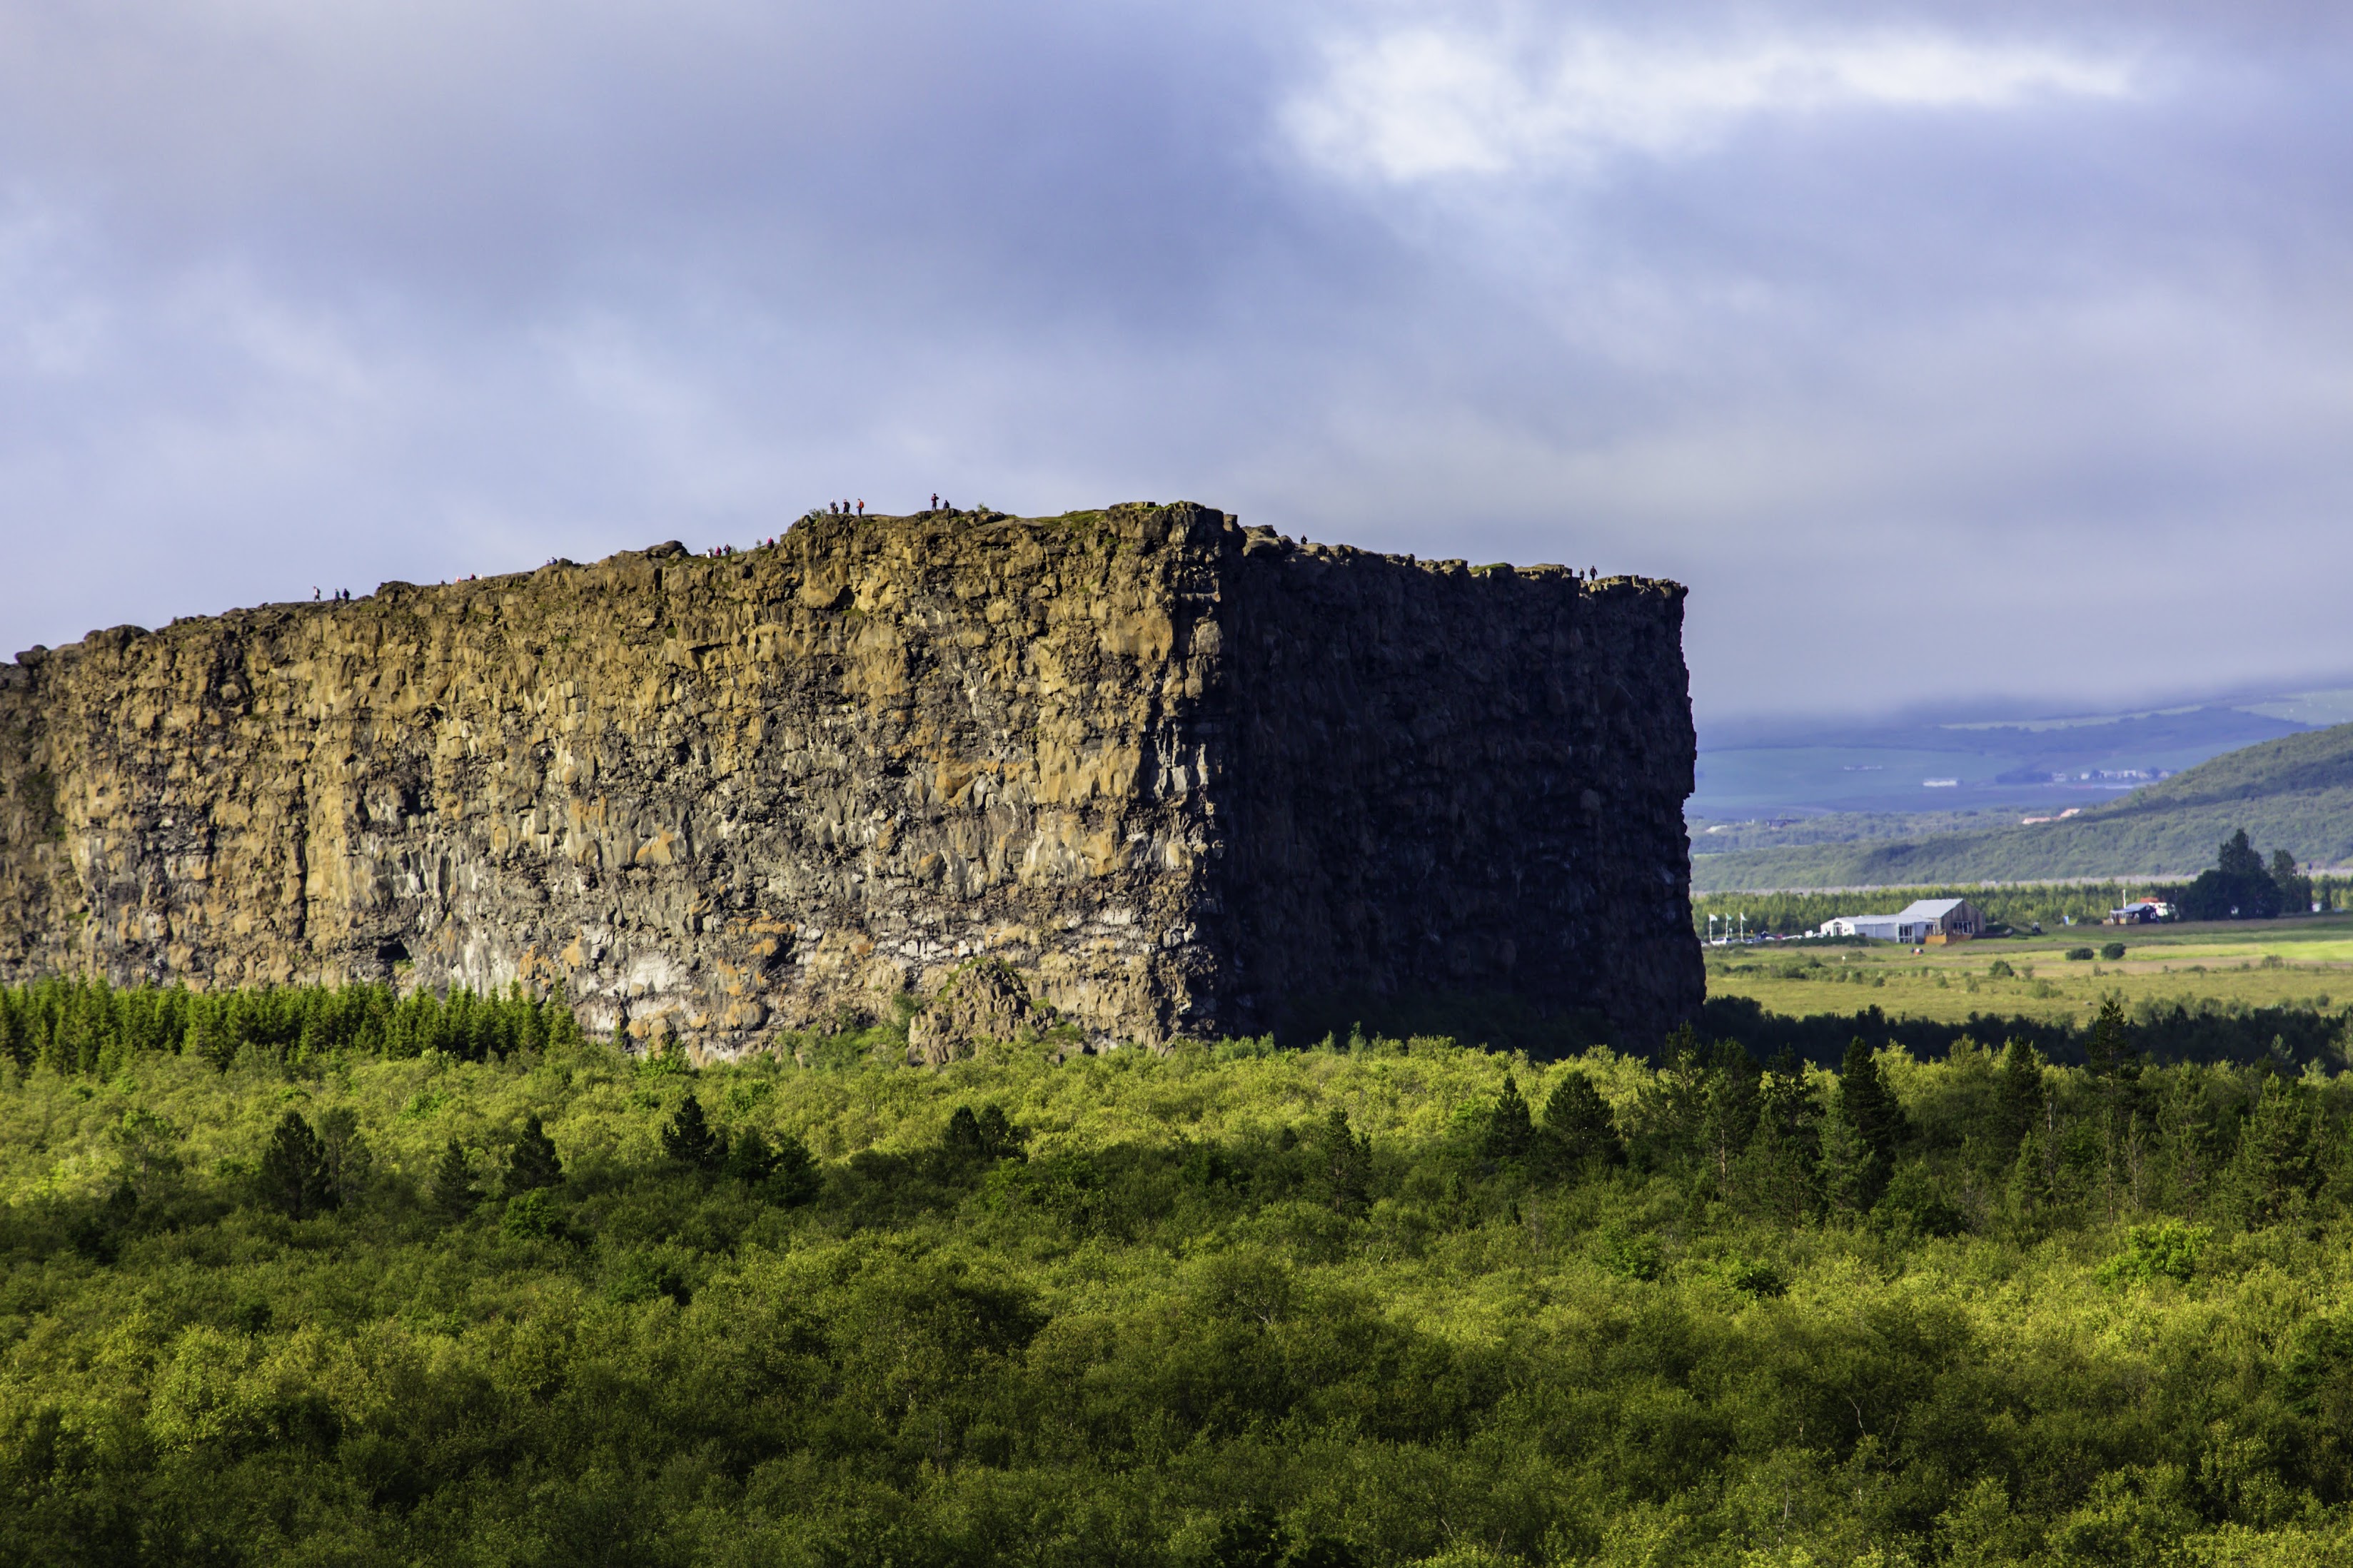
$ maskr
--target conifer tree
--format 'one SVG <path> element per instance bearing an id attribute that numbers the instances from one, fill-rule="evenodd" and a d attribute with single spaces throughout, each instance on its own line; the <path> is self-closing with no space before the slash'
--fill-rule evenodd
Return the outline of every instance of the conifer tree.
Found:
<path id="1" fill-rule="evenodd" d="M 1359 1214 L 1369 1201 L 1372 1169 L 1371 1139 L 1354 1131 L 1345 1110 L 1335 1107 L 1328 1117 L 1317 1144 L 1323 1159 L 1323 1176 L 1329 1185 L 1331 1207 L 1340 1214 Z"/>
<path id="2" fill-rule="evenodd" d="M 1875 1047 L 1857 1035 L 1847 1047 L 1840 1073 L 1839 1105 L 1872 1152 L 1882 1173 L 1892 1172 L 1906 1127 L 1904 1111 L 1879 1072 Z"/>
<path id="3" fill-rule="evenodd" d="M 1585 1071 L 1567 1071 L 1547 1100 L 1543 1117 L 1543 1129 L 1561 1163 L 1573 1172 L 1595 1164 L 1616 1165 L 1624 1163 L 1627 1154 L 1609 1107 Z"/>
<path id="4" fill-rule="evenodd" d="M 337 1201 L 324 1147 L 305 1119 L 290 1109 L 280 1119 L 260 1161 L 256 1181 L 264 1200 L 291 1219 L 301 1220 L 335 1207 Z"/>
<path id="5" fill-rule="evenodd" d="M 960 1105 L 952 1115 L 943 1136 L 943 1149 L 954 1158 L 978 1161 L 991 1158 L 990 1142 L 984 1131 L 981 1118 L 967 1105 Z"/>
<path id="6" fill-rule="evenodd" d="M 767 1178 L 776 1163 L 776 1156 L 764 1134 L 754 1128 L 744 1131 L 728 1149 L 723 1169 L 724 1175 L 756 1184 Z"/>
<path id="7" fill-rule="evenodd" d="M 1745 1211 L 1773 1224 L 1795 1227 L 1814 1215 L 1819 1206 L 1818 1171 L 1807 1150 L 1786 1135 L 1780 1120 L 1767 1116 L 1759 1118 L 1757 1130 L 1734 1168 L 1734 1196 Z"/>
<path id="8" fill-rule="evenodd" d="M 1833 1216 L 1851 1221 L 1869 1212 L 1885 1184 L 1886 1166 L 1849 1109 L 1843 1086 L 1823 1119 L 1820 1134 L 1820 1191 Z"/>
<path id="9" fill-rule="evenodd" d="M 2139 1079 L 2142 1065 L 2139 1052 L 2123 1016 L 2121 994 L 2113 991 L 2104 997 L 2085 1047 L 2088 1068 L 2093 1077 L 2101 1083 L 2104 1096 L 2113 1103 L 2126 1098 Z"/>
<path id="10" fill-rule="evenodd" d="M 330 1109 L 322 1119 L 319 1133 L 327 1166 L 329 1184 L 339 1205 L 355 1201 L 364 1191 L 374 1171 L 374 1156 L 359 1130 L 357 1112 L 346 1105 Z"/>
<path id="11" fill-rule="evenodd" d="M 448 1224 L 455 1225 L 470 1216 L 483 1195 L 474 1184 L 470 1164 L 459 1141 L 450 1139 L 434 1170 L 430 1189 L 431 1209 Z"/>
<path id="12" fill-rule="evenodd" d="M 788 1134 L 779 1140 L 774 1150 L 766 1187 L 771 1200 L 791 1207 L 816 1198 L 822 1186 L 822 1178 L 814 1156 L 801 1139 Z"/>
<path id="13" fill-rule="evenodd" d="M 1524 1158 L 1529 1151 L 1533 1130 L 1528 1106 L 1518 1089 L 1514 1076 L 1507 1072 L 1504 1085 L 1489 1114 L 1482 1142 L 1482 1152 L 1489 1159 L 1510 1160 Z"/>
<path id="14" fill-rule="evenodd" d="M 1819 1153 L 1818 1137 L 1821 1110 L 1819 1089 L 1803 1058 L 1792 1047 L 1783 1047 L 1759 1082 L 1757 1114 L 1760 1128 L 1770 1122 L 1781 1142 L 1810 1165 Z"/>
<path id="15" fill-rule="evenodd" d="M 984 1108 L 977 1120 L 979 1147 L 984 1157 L 989 1159 L 1023 1158 L 1022 1144 L 1025 1135 L 1013 1126 L 999 1106 L 993 1104 Z"/>
<path id="16" fill-rule="evenodd" d="M 2006 1160 L 2013 1156 L 2021 1141 L 2042 1124 L 2046 1094 L 2044 1067 L 2034 1046 L 2028 1040 L 2013 1038 L 2007 1043 L 1998 1078 L 1998 1101 L 2000 1112 L 2000 1152 Z"/>
<path id="17" fill-rule="evenodd" d="M 2256 1103 L 2244 1123 L 2231 1174 L 2232 1192 L 2248 1226 L 2262 1226 L 2288 1216 L 2316 1189 L 2321 1173 L 2316 1156 L 2316 1110 L 2310 1092 L 2295 1080 L 2266 1075 Z"/>
<path id="18" fill-rule="evenodd" d="M 2020 1240 L 2030 1241 L 2040 1234 L 2056 1197 L 2050 1178 L 2051 1163 L 2041 1129 L 2030 1127 L 2021 1140 L 2010 1169 L 2004 1196 L 2004 1211 L 2014 1234 Z"/>
<path id="19" fill-rule="evenodd" d="M 1695 1157 L 1704 1119 L 1705 1053 L 1693 1026 L 1685 1023 L 1662 1044 L 1660 1066 L 1639 1089 L 1626 1131 L 1630 1155 L 1642 1170 L 1677 1168 Z"/>
<path id="20" fill-rule="evenodd" d="M 2202 1069 L 2183 1066 L 2170 1074 L 2158 1116 L 2158 1136 L 2168 1163 L 2171 1196 L 2186 1217 L 2195 1221 L 2209 1185 L 2214 1161 L 2215 1128 L 2202 1081 Z"/>
<path id="21" fill-rule="evenodd" d="M 1752 1139 L 1757 1120 L 1759 1072 L 1751 1055 L 1735 1040 L 1720 1041 L 1713 1054 L 1703 1089 L 1701 1136 L 1704 1154 L 1719 1182 L 1729 1185 L 1733 1163 Z"/>
<path id="22" fill-rule="evenodd" d="M 723 1166 L 727 1152 L 724 1142 L 710 1130 L 698 1098 L 691 1093 L 686 1096 L 661 1135 L 665 1152 L 670 1159 L 704 1173 L 714 1173 Z"/>
<path id="23" fill-rule="evenodd" d="M 508 1195 L 512 1196 L 526 1191 L 555 1186 L 563 1181 L 562 1164 L 552 1141 L 544 1131 L 542 1118 L 534 1112 L 527 1117 L 522 1130 L 509 1153 L 505 1184 Z"/>

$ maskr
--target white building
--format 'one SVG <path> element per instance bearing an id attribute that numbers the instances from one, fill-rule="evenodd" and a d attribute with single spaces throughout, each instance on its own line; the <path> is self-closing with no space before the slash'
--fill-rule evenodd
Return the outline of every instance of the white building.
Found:
<path id="1" fill-rule="evenodd" d="M 1816 934 L 1862 938 L 1914 944 L 1941 944 L 1982 936 L 1986 925 L 1982 917 L 1965 899 L 1916 900 L 1895 914 L 1842 916 L 1827 920 Z"/>

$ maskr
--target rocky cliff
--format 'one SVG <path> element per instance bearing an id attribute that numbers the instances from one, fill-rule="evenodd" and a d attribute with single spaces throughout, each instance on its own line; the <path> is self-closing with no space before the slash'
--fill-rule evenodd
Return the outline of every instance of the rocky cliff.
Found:
<path id="1" fill-rule="evenodd" d="M 389 584 L 358 602 L 271 605 L 150 631 L 122 626 L 0 667 L 0 977 L 66 972 L 205 985 L 393 976 L 410 985 L 565 985 L 589 1023 L 738 1051 L 790 1029 L 932 997 L 913 1037 L 934 1055 L 1050 1010 L 1098 1041 L 1255 1031 L 1314 997 L 1494 993 L 1598 1014 L 1653 1037 L 1701 1000 L 1681 814 L 1694 759 L 1673 584 L 1407 560 L 1296 543 L 1185 504 L 1029 519 L 968 513 L 804 520 L 772 547 L 715 559 L 671 546 L 438 588 Z"/>

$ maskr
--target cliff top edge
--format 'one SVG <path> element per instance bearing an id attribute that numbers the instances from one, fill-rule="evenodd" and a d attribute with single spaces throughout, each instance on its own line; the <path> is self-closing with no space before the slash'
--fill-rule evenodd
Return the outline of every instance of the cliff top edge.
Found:
<path id="1" fill-rule="evenodd" d="M 588 563 L 555 556 L 538 568 L 421 584 L 395 579 L 346 601 L 321 598 L 272 601 L 210 614 L 175 617 L 161 629 L 353 610 L 396 602 L 412 608 L 419 597 L 460 601 L 480 594 L 510 591 L 560 574 L 608 572 L 655 562 L 667 570 L 714 570 L 767 563 L 784 567 L 816 546 L 880 534 L 997 537 L 1091 529 L 1127 537 L 1145 548 L 1164 547 L 1175 531 L 1189 543 L 1217 542 L 1249 559 L 1272 558 L 1415 571 L 1439 576 L 1501 582 L 1522 580 L 1574 584 L 1588 595 L 1687 595 L 1688 589 L 1673 580 L 1627 574 L 1604 574 L 1556 563 L 1471 563 L 1463 558 L 1428 558 L 1294 538 L 1264 525 L 1243 525 L 1236 516 L 1198 503 L 1127 502 L 1047 516 L 1018 516 L 986 508 L 938 508 L 903 514 L 848 514 L 812 510 L 793 521 L 781 534 L 747 547 L 726 545 L 695 551 L 676 539 L 617 552 Z M 26 672 L 53 657 L 76 655 L 86 647 L 120 647 L 159 632 L 130 623 L 88 632 L 78 642 L 19 650 L 0 670 Z"/>

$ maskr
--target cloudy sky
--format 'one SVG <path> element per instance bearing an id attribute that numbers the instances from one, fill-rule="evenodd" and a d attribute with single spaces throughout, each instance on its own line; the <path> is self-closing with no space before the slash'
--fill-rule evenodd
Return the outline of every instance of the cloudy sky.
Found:
<path id="1" fill-rule="evenodd" d="M 2342 8 L 2313 5 L 1271 5 L 1207 0 L 814 5 L 736 0 L 0 0 L 0 650 L 274 598 L 590 557 L 664 539 L 746 542 L 835 495 L 904 510 L 931 494 L 1024 512 L 1186 497 L 1309 537 L 1431 555 L 1593 564 L 1689 582 L 1688 647 L 1703 719 L 2015 693 L 2057 704 L 2353 671 L 2353 50 Z"/>

